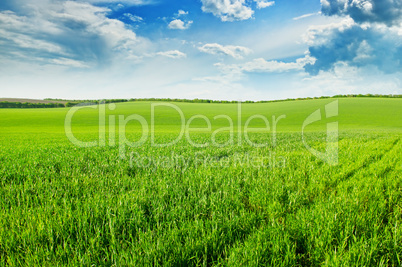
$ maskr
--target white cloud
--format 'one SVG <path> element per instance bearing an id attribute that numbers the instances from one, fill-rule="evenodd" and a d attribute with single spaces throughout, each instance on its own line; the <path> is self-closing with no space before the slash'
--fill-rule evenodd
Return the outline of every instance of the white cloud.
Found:
<path id="1" fill-rule="evenodd" d="M 367 41 L 368 40 L 363 40 L 359 45 L 359 46 L 356 51 L 356 55 L 353 59 L 354 62 L 359 63 L 364 63 L 373 58 L 374 56 L 373 57 L 374 50 Z"/>
<path id="2" fill-rule="evenodd" d="M 213 76 L 199 77 L 192 80 L 205 83 L 215 84 L 227 87 L 235 87 L 248 81 L 247 77 L 249 73 L 267 73 L 266 79 L 269 80 L 269 73 L 283 73 L 292 71 L 294 74 L 286 74 L 294 80 L 296 76 L 298 79 L 306 75 L 303 68 L 305 64 L 314 63 L 315 59 L 310 57 L 308 54 L 305 57 L 297 59 L 296 61 L 287 63 L 278 61 L 268 61 L 262 58 L 258 58 L 248 62 L 240 64 L 229 64 L 217 63 L 213 65 L 220 70 L 220 74 Z M 282 88 L 283 85 L 275 84 L 275 89 Z M 251 89 L 248 84 L 247 86 L 251 91 Z M 285 81 L 290 83 L 292 81 Z"/>
<path id="3" fill-rule="evenodd" d="M 90 3 L 96 3 L 94 4 L 101 3 L 116 3 L 120 4 L 123 3 L 127 5 L 137 6 L 153 4 L 156 2 L 153 0 L 81 0 Z"/>
<path id="4" fill-rule="evenodd" d="M 108 9 L 96 7 L 89 4 L 79 3 L 68 1 L 63 5 L 63 9 L 61 13 L 57 13 L 54 15 L 61 19 L 67 19 L 69 22 L 82 23 L 86 26 L 85 29 L 86 31 L 102 38 L 107 47 L 116 51 L 124 51 L 130 54 L 134 52 L 137 41 L 138 42 L 136 34 L 132 31 L 126 28 L 123 22 L 115 19 L 110 19 L 105 16 Z"/>
<path id="5" fill-rule="evenodd" d="M 217 17 L 219 17 L 222 21 L 226 21 L 245 20 L 249 19 L 253 16 L 254 12 L 250 7 L 246 5 L 246 0 L 202 0 L 202 11 L 204 12 L 211 13 Z"/>
<path id="6" fill-rule="evenodd" d="M 321 13 L 322 12 L 318 12 L 314 13 L 310 13 L 306 14 L 296 17 L 293 18 L 293 20 L 298 20 L 306 18 L 317 15 L 320 15 Z"/>
<path id="7" fill-rule="evenodd" d="M 347 94 L 364 94 L 368 93 L 379 94 L 377 93 L 386 94 L 400 94 L 402 83 L 400 73 L 388 74 L 384 74 L 375 67 L 371 66 L 359 67 L 361 68 L 349 66 L 345 63 L 336 63 L 332 71 L 320 71 L 318 75 L 314 76 L 309 76 L 303 79 L 299 86 L 307 92 L 310 90 L 315 93 L 310 93 L 310 95 L 324 95 Z"/>
<path id="8" fill-rule="evenodd" d="M 42 16 L 38 16 L 30 17 L 17 15 L 17 14 L 11 11 L 0 11 L 0 21 L 2 25 L 1 27 L 4 31 L 25 34 L 36 32 L 42 32 L 46 34 L 58 34 L 62 32 L 58 25 L 48 20 Z"/>
<path id="9" fill-rule="evenodd" d="M 189 21 L 185 22 L 179 19 L 175 19 L 168 24 L 168 28 L 171 29 L 185 30 L 189 28 L 193 22 L 194 21 Z"/>
<path id="10" fill-rule="evenodd" d="M 257 8 L 260 9 L 269 7 L 274 5 L 275 3 L 274 1 L 260 0 L 254 0 L 257 4 Z"/>
<path id="11" fill-rule="evenodd" d="M 188 11 L 180 10 L 178 10 L 177 16 L 182 16 L 187 15 L 190 13 Z"/>
<path id="12" fill-rule="evenodd" d="M 143 18 L 139 16 L 131 14 L 132 13 L 124 13 L 126 14 L 122 14 L 133 22 L 142 22 L 143 20 Z"/>
<path id="13" fill-rule="evenodd" d="M 181 58 L 185 58 L 186 56 L 186 54 L 177 50 L 172 50 L 170 51 L 161 52 L 155 53 L 158 55 L 167 57 L 172 58 L 176 58 L 174 59 Z"/>
<path id="14" fill-rule="evenodd" d="M 225 46 L 215 43 L 210 43 L 212 44 L 206 44 L 200 47 L 198 47 L 199 50 L 205 53 L 216 55 L 217 55 L 221 54 L 230 56 L 237 59 L 242 59 L 244 55 L 249 55 L 252 51 L 252 50 L 248 48 L 240 46 L 235 46 L 231 45 Z"/>
<path id="15" fill-rule="evenodd" d="M 66 53 L 64 49 L 60 46 L 56 44 L 43 40 L 33 38 L 27 35 L 8 31 L 0 28 L 0 36 L 5 39 L 4 43 L 10 42 L 12 45 L 21 49 L 32 49 L 37 51 L 35 52 L 44 52 L 53 54 L 61 54 L 65 55 Z"/>
<path id="16" fill-rule="evenodd" d="M 390 26 L 395 25 L 399 26 L 402 21 L 402 1 L 398 0 L 385 0 L 381 1 L 371 0 L 322 0 L 322 12 L 326 15 L 331 16 L 335 15 L 340 16 L 350 16 L 355 22 L 360 23 L 381 23 Z"/>
<path id="17" fill-rule="evenodd" d="M 43 58 L 45 62 L 67 65 L 78 67 L 83 67 L 79 64 L 70 64 L 77 61 L 77 57 L 87 65 L 92 65 L 115 59 L 122 55 L 126 58 L 135 57 L 144 50 L 149 42 L 145 39 L 139 37 L 132 31 L 126 28 L 124 23 L 115 19 L 110 19 L 106 16 L 110 9 L 102 7 L 97 7 L 87 3 L 68 1 L 57 4 L 47 1 L 41 1 L 36 6 L 30 5 L 32 9 L 24 15 L 17 15 L 10 11 L 0 12 L 0 22 L 2 26 L 0 30 L 0 35 L 4 38 L 9 51 L 21 51 L 29 48 L 32 52 L 23 52 L 34 60 L 38 58 Z M 65 60 L 70 58 L 70 62 Z"/>
<path id="18" fill-rule="evenodd" d="M 349 29 L 355 25 L 356 25 L 352 18 L 346 18 L 341 21 L 322 25 L 311 26 L 304 35 L 303 38 L 304 42 L 308 44 L 309 45 L 321 45 L 326 43 L 331 39 L 333 34 L 333 30 L 345 31 L 345 30 Z"/>
<path id="19" fill-rule="evenodd" d="M 350 67 L 362 68 L 370 66 L 375 67 L 379 70 L 387 74 L 392 73 L 398 73 L 402 66 L 401 55 L 402 48 L 401 35 L 395 32 L 396 29 L 401 29 L 402 1 L 386 0 L 382 1 L 368 0 L 321 0 L 322 8 L 322 15 L 340 17 L 344 18 L 341 22 L 320 26 L 315 26 L 310 28 L 305 37 L 305 41 L 309 46 L 308 50 L 310 55 L 316 59 L 315 64 L 306 64 L 305 71 L 311 75 L 318 75 L 322 72 L 332 72 L 337 68 L 339 64 L 344 64 Z"/>
<path id="20" fill-rule="evenodd" d="M 58 59 L 54 59 L 50 60 L 50 62 L 58 65 L 62 65 L 71 67 L 82 68 L 89 68 L 89 66 L 83 62 L 81 61 L 74 60 L 66 58 L 56 58 Z"/>
<path id="21" fill-rule="evenodd" d="M 307 64 L 313 64 L 315 61 L 315 59 L 307 55 L 305 57 L 297 59 L 295 62 L 283 62 L 274 60 L 268 61 L 262 58 L 258 58 L 248 62 L 240 64 L 236 64 L 228 65 L 220 63 L 216 63 L 215 66 L 219 68 L 222 72 L 226 74 L 231 73 L 263 73 L 261 72 L 270 73 L 278 73 L 290 71 L 304 71 L 303 67 Z"/>

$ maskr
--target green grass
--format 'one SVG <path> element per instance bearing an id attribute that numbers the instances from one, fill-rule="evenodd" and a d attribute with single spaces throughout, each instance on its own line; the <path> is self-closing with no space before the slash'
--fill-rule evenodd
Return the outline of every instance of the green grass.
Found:
<path id="1" fill-rule="evenodd" d="M 214 104 L 174 103 L 184 112 L 187 122 L 193 115 L 202 114 L 211 120 L 212 130 L 191 133 L 191 137 L 199 143 L 210 142 L 213 131 L 229 125 L 226 119 L 213 120 L 214 115 L 226 114 L 233 119 L 235 135 L 233 143 L 222 148 L 213 146 L 198 148 L 190 145 L 185 138 L 172 147 L 152 147 L 149 137 L 145 144 L 137 148 L 126 147 L 126 160 L 120 157 L 118 143 L 118 127 L 116 127 L 116 145 L 112 147 L 109 141 L 109 123 L 106 128 L 107 143 L 104 147 L 79 148 L 69 142 L 64 131 L 64 119 L 69 109 L 3 109 L 0 114 L 0 265 L 69 266 L 73 265 L 130 266 L 181 266 L 196 265 L 249 266 L 264 265 L 287 266 L 398 266 L 402 264 L 402 189 L 402 99 L 358 98 L 340 98 L 339 103 L 339 115 L 307 126 L 305 135 L 312 148 L 325 151 L 326 123 L 339 121 L 339 165 L 331 166 L 313 156 L 303 145 L 301 135 L 302 122 L 315 110 L 321 109 L 324 116 L 324 106 L 335 99 L 327 99 L 242 105 L 242 130 L 248 117 L 262 113 L 272 124 L 272 116 L 287 115 L 277 125 L 276 144 L 272 139 L 272 128 L 263 134 L 256 131 L 249 136 L 257 143 L 269 142 L 267 147 L 257 148 L 237 139 L 238 129 L 237 104 Z M 82 140 L 96 140 L 98 136 L 98 110 L 86 108 L 78 111 L 72 119 L 73 133 Z M 161 107 L 156 109 L 156 138 L 158 142 L 174 140 L 180 129 L 177 111 Z M 112 116 L 139 114 L 150 123 L 150 102 L 136 102 L 116 104 L 115 110 L 106 110 L 107 120 Z M 137 122 L 127 124 L 127 135 L 130 140 L 138 140 L 142 129 Z M 216 137 L 221 144 L 230 139 L 229 132 L 221 132 Z M 191 127 L 205 127 L 206 123 L 199 119 L 192 122 Z M 262 119 L 250 122 L 250 127 L 263 127 Z"/>

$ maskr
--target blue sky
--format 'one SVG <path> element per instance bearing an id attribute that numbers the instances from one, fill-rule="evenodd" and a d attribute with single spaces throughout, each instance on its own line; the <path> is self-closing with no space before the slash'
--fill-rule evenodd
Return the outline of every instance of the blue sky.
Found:
<path id="1" fill-rule="evenodd" d="M 206 0 L 190 1 L 136 0 L 36 0 L 1 0 L 0 5 L 0 97 L 58 98 L 81 99 L 162 97 L 246 100 L 259 100 L 356 93 L 401 94 L 402 80 L 402 2 L 398 0 L 287 0 Z"/>

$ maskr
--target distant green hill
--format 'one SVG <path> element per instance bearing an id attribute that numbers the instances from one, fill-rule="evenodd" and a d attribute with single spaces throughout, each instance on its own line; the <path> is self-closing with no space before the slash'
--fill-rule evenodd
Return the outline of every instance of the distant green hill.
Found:
<path id="1" fill-rule="evenodd" d="M 270 124 L 272 132 L 273 115 L 277 119 L 282 116 L 277 125 L 277 132 L 300 131 L 304 121 L 312 112 L 321 109 L 323 120 L 313 123 L 304 129 L 308 131 L 324 131 L 326 123 L 330 121 L 338 121 L 340 130 L 352 129 L 357 130 L 388 131 L 402 131 L 402 98 L 331 98 L 329 99 L 320 99 L 264 103 L 242 103 L 241 108 L 241 122 L 242 128 L 250 116 L 259 115 L 266 117 Z M 70 108 L 61 108 L 57 109 L 0 109 L 0 124 L 3 132 L 64 132 L 64 120 Z M 151 125 L 151 103 L 158 103 L 162 106 L 155 107 L 155 131 L 168 132 L 180 130 L 180 115 L 175 109 L 166 106 L 168 102 L 153 102 L 139 101 L 135 102 L 117 103 L 112 111 L 106 104 L 106 126 L 109 122 L 109 115 L 114 115 L 117 123 L 119 114 L 125 117 L 133 114 L 137 114 L 143 117 Z M 212 129 L 228 127 L 229 123 L 227 119 L 213 118 L 218 115 L 227 115 L 232 119 L 234 130 L 237 130 L 239 123 L 238 111 L 239 105 L 234 103 L 225 104 L 215 103 L 194 103 L 170 102 L 183 112 L 186 122 L 194 115 L 204 115 L 210 120 Z M 74 115 L 72 121 L 73 126 L 79 131 L 94 131 L 98 126 L 99 118 L 97 106 L 82 107 Z M 336 100 L 339 102 L 338 116 L 327 120 L 324 111 L 325 105 Z M 206 124 L 205 120 L 198 118 L 191 121 L 191 127 L 205 128 Z M 262 119 L 255 118 L 250 121 L 249 127 L 266 127 Z M 128 123 L 127 128 L 133 131 L 141 131 L 139 124 Z"/>

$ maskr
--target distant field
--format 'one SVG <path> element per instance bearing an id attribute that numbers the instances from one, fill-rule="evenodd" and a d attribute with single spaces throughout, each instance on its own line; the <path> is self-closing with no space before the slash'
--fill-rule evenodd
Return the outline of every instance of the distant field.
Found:
<path id="1" fill-rule="evenodd" d="M 396 131 L 401 131 L 402 119 L 402 98 L 339 98 L 339 114 L 336 118 L 339 123 L 340 130 Z M 301 131 L 302 125 L 307 116 L 319 108 L 325 117 L 325 105 L 337 99 L 320 99 L 313 100 L 290 101 L 273 103 L 250 103 L 241 105 L 241 118 L 243 126 L 250 116 L 258 114 L 266 116 L 272 127 L 272 116 L 278 118 L 282 115 L 287 116 L 277 123 L 277 132 Z M 64 119 L 69 109 L 65 108 L 51 109 L 6 109 L 0 110 L 0 124 L 3 132 L 35 132 L 64 133 Z M 213 128 L 227 127 L 227 119 L 213 119 L 217 115 L 228 115 L 233 121 L 234 127 L 237 131 L 238 123 L 238 104 L 176 103 L 172 103 L 181 109 L 187 121 L 192 116 L 199 114 L 206 116 L 211 122 Z M 110 110 L 109 105 L 105 106 L 106 125 L 110 124 L 108 116 L 115 115 L 117 120 L 118 115 L 128 116 L 134 114 L 142 115 L 149 123 L 151 119 L 151 102 L 132 102 L 115 104 L 115 110 Z M 180 115 L 174 108 L 162 106 L 155 108 L 155 123 L 164 127 L 155 127 L 160 132 L 172 132 L 180 130 Z M 79 110 L 74 116 L 72 125 L 77 127 L 77 132 L 97 132 L 99 118 L 97 109 L 87 107 Z M 324 131 L 327 120 L 323 116 L 323 120 L 309 126 L 306 130 Z M 264 126 L 264 121 L 256 119 L 251 122 L 250 127 L 259 127 Z M 205 126 L 205 120 L 198 119 L 193 121 L 192 125 L 201 127 Z M 135 124 L 127 126 L 134 132 L 143 130 Z M 164 106 L 164 102 L 152 102 L 158 103 Z"/>
<path id="2" fill-rule="evenodd" d="M 316 266 L 402 266 L 402 242 L 402 98 L 339 98 L 264 103 L 236 104 L 172 103 L 177 109 L 162 102 L 131 102 L 78 108 L 74 114 L 70 108 L 46 109 L 0 109 L 0 246 L 0 265 L 69 266 L 73 265 L 118 266 Z M 327 130 L 334 122 L 338 125 L 337 148 L 337 164 L 331 164 L 313 154 L 312 150 L 324 152 L 330 147 Z M 67 114 L 71 115 L 71 132 L 81 142 L 96 142 L 94 146 L 80 147 L 70 142 L 65 131 Z M 172 143 L 182 132 L 180 111 L 188 130 L 176 144 L 164 147 L 154 145 Z M 104 132 L 99 133 L 99 125 L 104 120 Z M 336 110 L 326 106 L 337 101 Z M 310 124 L 306 123 L 307 118 L 318 119 Z M 161 104 L 156 106 L 152 117 L 151 108 L 153 104 Z"/>

